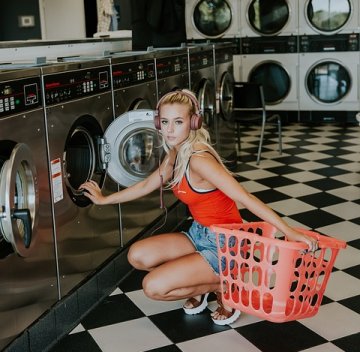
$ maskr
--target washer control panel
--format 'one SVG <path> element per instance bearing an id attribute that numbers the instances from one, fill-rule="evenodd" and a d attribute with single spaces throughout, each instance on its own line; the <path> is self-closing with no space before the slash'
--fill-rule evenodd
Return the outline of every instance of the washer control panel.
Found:
<path id="1" fill-rule="evenodd" d="M 137 84 L 143 83 L 155 80 L 155 64 L 153 59 L 139 61 L 114 64 L 112 68 L 113 84 L 114 89 L 127 87 L 136 85 Z"/>
<path id="2" fill-rule="evenodd" d="M 45 75 L 43 79 L 44 81 L 44 91 L 45 101 L 47 106 L 70 101 L 84 97 L 95 95 L 109 91 L 111 91 L 110 76 L 110 69 L 109 65 L 104 67 L 99 67 L 87 69 L 81 69 L 77 71 L 67 71 Z"/>
<path id="3" fill-rule="evenodd" d="M 189 70 L 188 65 L 188 59 L 187 54 L 182 54 L 180 55 L 168 56 L 164 57 L 156 58 L 156 68 L 157 78 L 160 79 L 180 74 L 188 74 Z"/>
<path id="4" fill-rule="evenodd" d="M 189 57 L 190 65 L 190 69 L 191 71 L 196 70 L 203 69 L 201 68 L 212 67 L 214 64 L 213 51 L 212 49 L 210 50 L 195 52 L 190 53 Z"/>
<path id="5" fill-rule="evenodd" d="M 0 82 L 0 118 L 32 110 L 41 106 L 41 100 L 40 77 L 34 77 L 30 78 L 26 78 L 9 81 L 4 81 Z"/>

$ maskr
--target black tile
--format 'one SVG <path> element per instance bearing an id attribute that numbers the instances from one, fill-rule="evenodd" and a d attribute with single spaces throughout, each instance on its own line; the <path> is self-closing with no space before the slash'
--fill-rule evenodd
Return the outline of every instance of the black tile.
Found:
<path id="1" fill-rule="evenodd" d="M 110 296 L 105 299 L 95 308 L 88 314 L 85 317 L 81 322 L 81 323 L 87 330 L 122 322 L 143 317 L 145 316 L 143 312 L 124 294 Z"/>
<path id="2" fill-rule="evenodd" d="M 360 332 L 355 334 L 338 339 L 339 340 L 332 341 L 332 343 L 342 349 L 343 351 L 348 352 L 359 352 L 360 340 Z"/>
<path id="3" fill-rule="evenodd" d="M 338 303 L 339 303 L 356 312 L 359 314 L 360 314 L 360 295 L 355 296 L 351 297 L 350 297 L 346 299 L 338 301 Z"/>
<path id="4" fill-rule="evenodd" d="M 137 290 L 142 289 L 142 281 L 145 276 L 147 273 L 146 271 L 134 270 L 121 282 L 120 281 L 119 288 L 124 292 L 129 292 Z"/>
<path id="5" fill-rule="evenodd" d="M 245 208 L 240 210 L 241 217 L 246 221 L 249 222 L 253 222 L 262 221 L 262 219 L 261 219 L 247 209 Z"/>
<path id="6" fill-rule="evenodd" d="M 299 155 L 304 154 L 311 153 L 311 151 L 307 149 L 297 147 L 295 148 L 287 148 L 282 151 L 285 153 L 291 155 Z"/>
<path id="7" fill-rule="evenodd" d="M 230 329 L 230 326 L 220 326 L 213 323 L 210 316 L 211 310 L 205 309 L 202 313 L 195 315 L 185 315 L 182 309 L 179 309 L 150 316 L 149 318 L 172 342 L 177 343 L 201 337 Z"/>
<path id="8" fill-rule="evenodd" d="M 263 352 L 281 352 L 279 351 L 294 352 L 299 351 L 328 342 L 323 338 L 303 325 L 296 321 L 284 323 L 273 323 L 265 321 L 261 321 L 261 322 L 236 328 L 235 330 L 257 347 Z"/>
<path id="9" fill-rule="evenodd" d="M 304 182 L 305 184 L 310 186 L 324 191 L 331 190 L 339 188 L 348 186 L 348 184 L 338 181 L 334 179 L 328 178 L 321 178 L 323 179 L 314 180 L 306 182 Z"/>
<path id="10" fill-rule="evenodd" d="M 343 219 L 324 211 L 320 210 L 312 210 L 303 213 L 295 214 L 291 215 L 291 218 L 307 226 L 312 229 L 317 229 L 317 228 L 338 223 L 343 221 Z"/>
<path id="11" fill-rule="evenodd" d="M 360 264 L 349 268 L 343 269 L 343 271 L 359 279 L 360 279 Z"/>
<path id="12" fill-rule="evenodd" d="M 344 164 L 348 164 L 350 161 L 346 159 L 343 159 L 339 157 L 328 157 L 330 158 L 325 158 L 320 160 L 321 163 L 325 165 L 332 166 Z M 319 162 L 318 160 L 317 162 Z M 323 154 L 323 151 L 322 152 Z"/>
<path id="13" fill-rule="evenodd" d="M 277 191 L 272 189 L 270 189 L 261 191 L 251 193 L 265 203 L 269 203 L 283 200 L 291 198 L 283 193 Z"/>
<path id="14" fill-rule="evenodd" d="M 77 352 L 81 351 L 92 352 L 102 352 L 102 351 L 95 341 L 87 331 L 83 331 L 85 332 L 81 332 L 68 335 L 55 345 L 49 352 Z"/>
<path id="15" fill-rule="evenodd" d="M 278 162 L 280 162 L 284 164 L 295 164 L 304 162 L 308 162 L 308 160 L 300 157 L 294 156 L 281 156 L 277 157 L 274 157 L 273 159 Z M 296 165 L 295 166 L 296 168 Z"/>
<path id="16" fill-rule="evenodd" d="M 170 345 L 159 348 L 152 349 L 150 350 L 145 351 L 147 352 L 175 352 L 182 351 L 175 345 Z"/>
<path id="17" fill-rule="evenodd" d="M 336 140 L 336 141 L 328 143 L 326 143 L 326 145 L 331 146 L 335 148 L 341 148 L 348 147 L 354 145 L 353 143 L 348 142 L 345 140 Z M 337 136 L 336 139 L 338 139 Z"/>
<path id="18" fill-rule="evenodd" d="M 272 173 L 274 173 L 280 175 L 287 175 L 293 173 L 301 172 L 303 170 L 287 165 L 282 165 L 284 166 L 280 166 L 269 168 L 266 169 L 266 170 Z"/>
<path id="19" fill-rule="evenodd" d="M 328 206 L 344 202 L 344 200 L 338 197 L 325 192 L 319 192 L 321 193 L 312 194 L 300 197 L 298 197 L 298 199 L 310 205 L 314 206 L 318 208 L 322 208 Z"/>
<path id="20" fill-rule="evenodd" d="M 270 188 L 274 188 L 279 187 L 290 185 L 297 183 L 297 182 L 288 178 L 279 176 L 274 176 L 273 177 L 263 178 L 265 179 L 260 179 L 256 180 L 256 182 L 260 183 Z"/>
<path id="21" fill-rule="evenodd" d="M 349 171 L 331 166 L 327 167 L 311 170 L 311 172 L 312 172 L 319 175 L 328 177 L 332 177 L 344 174 L 345 174 Z"/>
<path id="22" fill-rule="evenodd" d="M 356 239 L 356 240 L 349 241 L 348 244 L 349 245 L 356 248 L 360 250 L 360 239 Z"/>

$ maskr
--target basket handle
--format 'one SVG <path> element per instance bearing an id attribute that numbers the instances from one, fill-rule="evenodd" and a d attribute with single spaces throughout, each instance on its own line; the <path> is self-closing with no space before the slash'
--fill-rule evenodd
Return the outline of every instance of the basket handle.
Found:
<path id="1" fill-rule="evenodd" d="M 300 228 L 296 228 L 296 230 L 300 232 L 313 238 L 317 239 L 318 243 L 318 249 L 327 248 L 342 249 L 346 248 L 347 244 L 345 241 L 339 240 L 335 238 L 321 235 L 315 232 L 307 230 Z M 305 243 L 304 246 L 306 250 L 307 245 Z"/>

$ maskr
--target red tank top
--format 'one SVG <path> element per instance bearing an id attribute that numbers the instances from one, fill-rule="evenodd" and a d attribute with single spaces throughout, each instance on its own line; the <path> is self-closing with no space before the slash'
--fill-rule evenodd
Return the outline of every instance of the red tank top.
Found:
<path id="1" fill-rule="evenodd" d="M 181 201 L 188 206 L 190 212 L 194 220 L 202 225 L 207 227 L 214 224 L 237 223 L 242 223 L 242 219 L 238 210 L 235 202 L 221 191 L 217 189 L 206 191 L 198 191 L 193 189 L 185 173 L 180 183 L 172 187 L 172 190 L 175 196 Z"/>

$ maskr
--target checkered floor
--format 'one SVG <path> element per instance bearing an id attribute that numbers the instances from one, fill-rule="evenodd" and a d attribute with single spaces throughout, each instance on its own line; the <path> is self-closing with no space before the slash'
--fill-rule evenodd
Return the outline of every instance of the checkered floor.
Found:
<path id="1" fill-rule="evenodd" d="M 196 316 L 186 316 L 181 309 L 183 302 L 154 302 L 145 297 L 140 284 L 145 273 L 135 271 L 108 297 L 95 309 L 65 338 L 54 347 L 51 351 L 85 351 L 89 352 L 102 351 L 110 352 L 121 351 L 129 352 L 142 351 L 214 351 L 279 352 L 304 351 L 313 352 L 360 351 L 360 127 L 342 127 L 330 125 L 318 126 L 306 126 L 298 124 L 283 126 L 283 155 L 278 155 L 276 134 L 268 133 L 260 166 L 255 166 L 256 130 L 247 130 L 242 140 L 242 150 L 239 155 L 240 180 L 245 188 L 261 199 L 293 225 L 314 229 L 319 232 L 347 241 L 348 247 L 339 253 L 319 311 L 314 317 L 281 324 L 268 322 L 243 313 L 239 320 L 231 326 L 220 327 L 213 324 L 210 318 L 208 309 Z M 240 211 L 247 222 L 256 220 L 255 216 L 244 209 Z M 213 300 L 209 306 L 210 311 L 216 308 Z"/>

